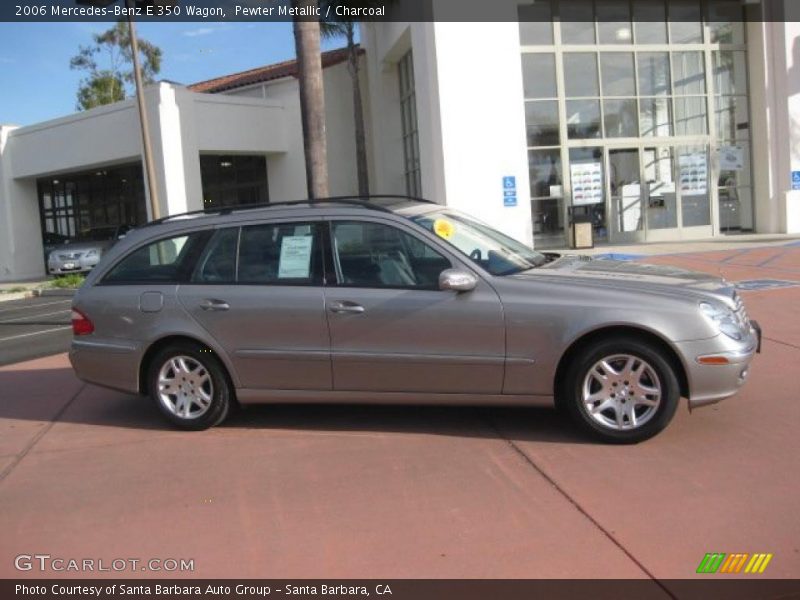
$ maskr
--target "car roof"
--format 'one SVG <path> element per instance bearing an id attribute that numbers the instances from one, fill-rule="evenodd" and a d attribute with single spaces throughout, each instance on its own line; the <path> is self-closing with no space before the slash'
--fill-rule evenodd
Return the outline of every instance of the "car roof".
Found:
<path id="1" fill-rule="evenodd" d="M 350 209 L 380 212 L 410 217 L 442 207 L 429 200 L 407 196 L 393 195 L 375 195 L 373 196 L 351 196 L 333 197 L 315 200 L 305 200 L 256 204 L 249 204 L 232 207 L 212 208 L 171 215 L 144 224 L 136 228 L 140 231 L 161 225 L 213 225 L 234 221 L 239 221 L 245 218 L 255 220 L 275 215 L 287 210 L 291 211 L 295 210 L 306 211 L 303 216 L 308 216 L 308 211 L 325 209 L 330 215 L 330 210 Z"/>

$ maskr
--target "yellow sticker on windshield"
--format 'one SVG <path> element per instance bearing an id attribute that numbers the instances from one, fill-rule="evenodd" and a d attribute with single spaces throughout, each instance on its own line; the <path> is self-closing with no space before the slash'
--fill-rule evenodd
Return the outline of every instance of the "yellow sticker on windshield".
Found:
<path id="1" fill-rule="evenodd" d="M 434 221 L 433 228 L 435 233 L 439 236 L 447 240 L 451 239 L 455 232 L 455 228 L 452 223 L 444 219 L 438 219 Z"/>

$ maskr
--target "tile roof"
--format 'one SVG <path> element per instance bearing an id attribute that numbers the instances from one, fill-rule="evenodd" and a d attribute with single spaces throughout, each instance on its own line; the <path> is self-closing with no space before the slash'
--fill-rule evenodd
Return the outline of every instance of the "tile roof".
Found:
<path id="1" fill-rule="evenodd" d="M 195 92 L 216 93 L 287 77 L 296 77 L 298 72 L 297 59 L 286 61 L 216 78 L 209 80 L 188 85 L 188 89 Z M 348 51 L 346 47 L 321 53 L 323 69 L 345 62 L 348 58 Z M 359 54 L 363 54 L 364 50 L 358 47 Z"/>

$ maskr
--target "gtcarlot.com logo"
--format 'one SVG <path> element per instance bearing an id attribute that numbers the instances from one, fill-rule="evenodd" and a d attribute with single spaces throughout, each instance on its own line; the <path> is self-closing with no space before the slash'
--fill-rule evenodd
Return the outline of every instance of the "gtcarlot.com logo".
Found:
<path id="1" fill-rule="evenodd" d="M 696 572 L 700 574 L 762 574 L 774 556 L 770 553 L 758 553 L 754 554 L 744 553 L 707 553 L 702 560 Z"/>
<path id="2" fill-rule="evenodd" d="M 14 561 L 14 566 L 19 571 L 60 572 L 130 572 L 143 571 L 194 572 L 194 559 L 172 558 L 151 558 L 147 559 L 135 558 L 116 558 L 112 559 L 94 558 L 70 558 L 54 557 L 48 554 L 19 554 Z"/>

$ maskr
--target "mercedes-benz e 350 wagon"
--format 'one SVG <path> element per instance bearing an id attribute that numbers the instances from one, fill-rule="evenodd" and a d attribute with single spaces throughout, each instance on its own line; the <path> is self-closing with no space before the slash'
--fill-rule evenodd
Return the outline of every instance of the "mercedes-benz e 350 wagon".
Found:
<path id="1" fill-rule="evenodd" d="M 80 379 L 115 389 L 151 396 L 167 419 L 181 428 L 199 430 L 222 423 L 233 403 L 418 403 L 528 405 L 550 398 L 587 431 L 611 442 L 635 442 L 653 436 L 668 424 L 683 396 L 691 407 L 704 406 L 734 395 L 747 379 L 751 361 L 760 347 L 760 328 L 748 316 L 732 285 L 717 277 L 672 268 L 536 252 L 471 217 L 436 204 L 394 197 L 376 197 L 367 202 L 343 199 L 208 211 L 170 217 L 136 230 L 109 251 L 74 297 L 71 361 Z"/>

